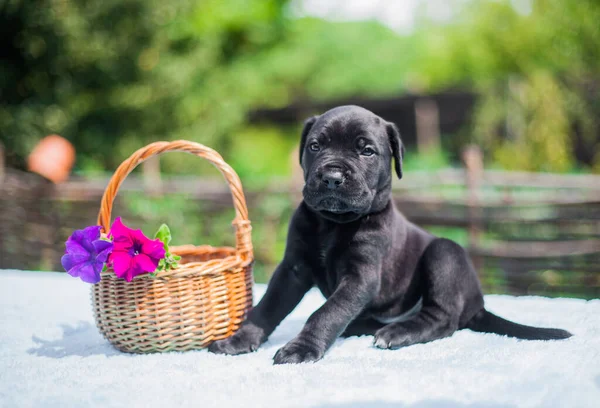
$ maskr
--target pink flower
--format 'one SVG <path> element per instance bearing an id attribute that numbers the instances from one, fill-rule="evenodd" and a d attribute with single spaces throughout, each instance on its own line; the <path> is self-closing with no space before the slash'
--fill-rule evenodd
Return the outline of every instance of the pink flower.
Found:
<path id="1" fill-rule="evenodd" d="M 146 273 L 151 273 L 156 270 L 161 259 L 165 258 L 165 253 L 164 244 L 159 239 L 151 240 L 144 235 L 141 230 L 133 230 L 124 225 L 119 217 L 114 221 L 109 234 L 113 239 L 113 251 L 108 260 L 109 264 L 113 269 L 117 276 L 130 282 L 135 276 Z"/>

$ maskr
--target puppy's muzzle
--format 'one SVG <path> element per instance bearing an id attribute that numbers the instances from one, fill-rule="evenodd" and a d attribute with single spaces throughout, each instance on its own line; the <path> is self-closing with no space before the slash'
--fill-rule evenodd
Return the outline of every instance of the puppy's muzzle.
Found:
<path id="1" fill-rule="evenodd" d="M 321 182 L 325 184 L 328 189 L 332 190 L 336 189 L 343 184 L 345 180 L 345 176 L 340 168 L 333 168 L 331 169 L 327 169 L 318 175 L 320 176 Z"/>

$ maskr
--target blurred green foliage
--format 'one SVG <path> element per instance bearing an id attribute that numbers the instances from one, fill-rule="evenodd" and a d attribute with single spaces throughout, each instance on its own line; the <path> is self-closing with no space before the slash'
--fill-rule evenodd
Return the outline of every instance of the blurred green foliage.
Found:
<path id="1" fill-rule="evenodd" d="M 403 161 L 403 171 L 409 173 L 413 171 L 429 171 L 438 170 L 450 167 L 451 164 L 448 153 L 439 148 L 430 148 L 425 150 L 422 152 L 412 152 L 411 154 L 407 154 Z"/>
<path id="2" fill-rule="evenodd" d="M 253 76 L 244 72 L 244 64 L 249 55 L 255 57 L 282 39 L 284 28 L 283 1 L 205 1 L 109 0 L 100 2 L 56 0 L 8 0 L 0 6 L 0 25 L 10 58 L 3 59 L 1 80 L 2 102 L 0 107 L 1 137 L 9 152 L 14 154 L 13 162 L 21 160 L 39 139 L 49 133 L 58 133 L 72 141 L 78 150 L 78 170 L 111 170 L 137 147 L 154 140 L 183 138 L 201 141 L 218 149 L 224 149 L 241 125 L 249 104 L 262 96 L 264 79 L 253 85 Z M 186 172 L 198 162 L 174 157 L 165 158 L 166 170 Z"/>
<path id="3" fill-rule="evenodd" d="M 228 162 L 240 175 L 252 175 L 244 178 L 244 185 L 248 187 L 264 185 L 272 179 L 274 174 L 282 176 L 290 176 L 292 168 L 292 163 L 296 163 L 297 156 L 291 154 L 298 141 L 295 137 L 285 137 L 280 128 L 260 126 L 248 126 L 240 130 L 236 135 L 236 139 L 228 153 Z M 296 134 L 291 131 L 289 133 Z"/>
<path id="4" fill-rule="evenodd" d="M 592 114 L 600 103 L 586 93 L 600 74 L 600 4 L 595 0 L 531 0 L 518 3 L 507 0 L 449 0 L 457 17 L 446 24 L 422 19 L 414 32 L 402 36 L 376 22 L 331 22 L 315 18 L 293 18 L 287 0 L 107 0 L 100 2 L 81 0 L 0 0 L 0 32 L 2 36 L 0 71 L 0 138 L 7 150 L 9 165 L 23 167 L 26 155 L 41 137 L 55 132 L 74 142 L 78 152 L 77 171 L 87 174 L 112 170 L 137 147 L 156 140 L 185 138 L 213 146 L 234 164 L 242 177 L 289 173 L 289 156 L 296 143 L 298 128 L 248 127 L 248 112 L 255 107 L 281 107 L 294 101 L 319 100 L 351 96 L 378 96 L 413 92 L 429 92 L 451 87 L 476 90 L 481 95 L 469 137 L 483 146 L 498 166 L 513 169 L 567 171 L 574 170 L 572 138 L 575 128 L 588 138 L 596 137 L 599 119 Z M 167 154 L 162 161 L 163 171 L 177 173 L 204 173 L 206 165 L 194 158 Z M 600 153 L 595 168 L 600 169 Z"/>
<path id="5" fill-rule="evenodd" d="M 524 7 L 514 8 L 515 2 L 507 0 L 491 1 L 469 1 L 456 3 L 458 18 L 450 25 L 436 26 L 426 23 L 422 25 L 425 49 L 417 65 L 420 69 L 419 78 L 426 89 L 438 89 L 454 85 L 471 87 L 483 95 L 474 117 L 472 136 L 490 153 L 499 167 L 512 170 L 553 171 L 563 172 L 573 170 L 572 140 L 576 128 L 588 139 L 597 137 L 600 122 L 593 112 L 598 112 L 600 99 L 589 90 L 600 79 L 600 3 L 596 0 L 535 0 L 519 2 Z"/>

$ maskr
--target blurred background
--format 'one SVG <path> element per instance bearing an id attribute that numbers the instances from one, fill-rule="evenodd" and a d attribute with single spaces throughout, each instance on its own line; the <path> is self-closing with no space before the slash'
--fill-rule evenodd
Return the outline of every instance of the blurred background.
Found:
<path id="1" fill-rule="evenodd" d="M 265 283 L 283 254 L 289 217 L 300 199 L 302 179 L 297 161 L 297 148 L 303 119 L 340 104 L 358 104 L 397 124 L 407 148 L 404 179 L 394 185 L 394 197 L 402 211 L 415 222 L 468 248 L 487 292 L 600 298 L 600 174 L 600 126 L 600 3 L 596 0 L 185 0 L 0 0 L 0 268 L 48 271 L 59 270 L 65 239 L 72 231 L 95 223 L 101 196 L 115 168 L 138 148 L 157 140 L 191 139 L 217 149 L 240 176 L 248 199 L 256 256 L 255 279 Z M 234 236 L 231 224 L 234 214 L 227 186 L 216 169 L 194 156 L 174 152 L 145 163 L 124 182 L 113 211 L 150 235 L 163 222 L 170 224 L 176 244 L 233 245 Z"/>

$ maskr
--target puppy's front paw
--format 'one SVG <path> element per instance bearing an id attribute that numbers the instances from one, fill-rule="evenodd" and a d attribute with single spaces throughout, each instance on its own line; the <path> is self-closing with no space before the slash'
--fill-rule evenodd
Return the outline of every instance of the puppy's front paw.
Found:
<path id="1" fill-rule="evenodd" d="M 324 353 L 316 348 L 316 347 L 305 344 L 297 340 L 293 340 L 278 350 L 273 359 L 275 364 L 294 364 L 319 361 L 323 357 Z"/>
<path id="2" fill-rule="evenodd" d="M 213 342 L 208 348 L 209 352 L 218 354 L 237 355 L 256 351 L 260 344 L 260 342 L 255 339 L 250 334 L 240 330 L 231 337 Z"/>
<path id="3" fill-rule="evenodd" d="M 384 349 L 395 349 L 407 346 L 413 344 L 414 342 L 409 332 L 406 331 L 400 327 L 393 324 L 390 324 L 378 330 L 375 334 L 373 343 L 376 347 Z"/>

